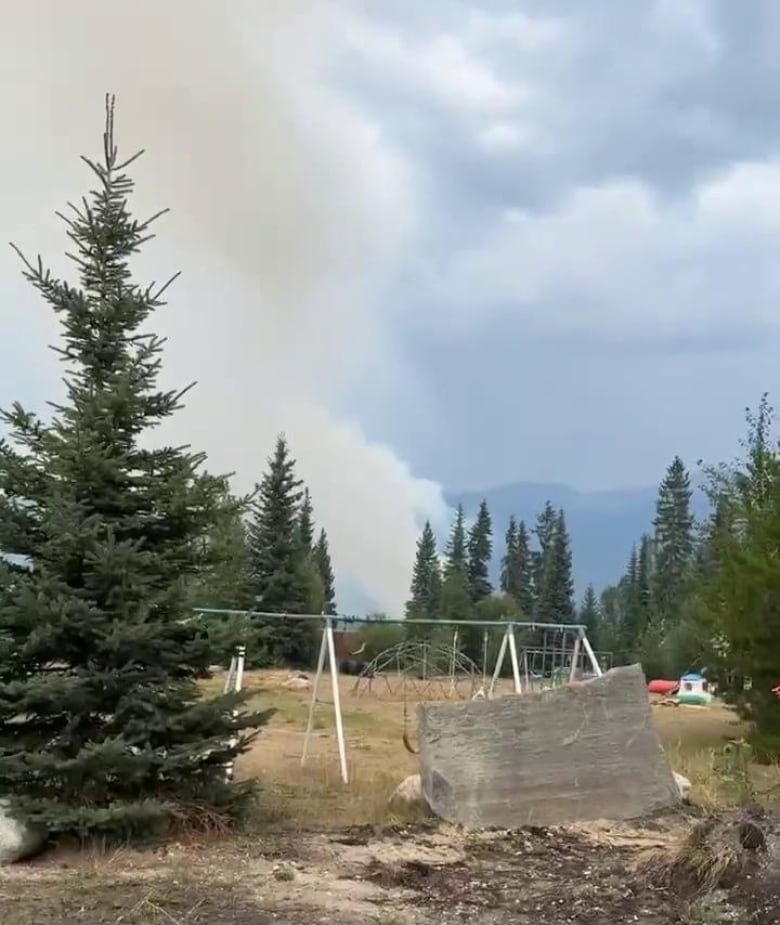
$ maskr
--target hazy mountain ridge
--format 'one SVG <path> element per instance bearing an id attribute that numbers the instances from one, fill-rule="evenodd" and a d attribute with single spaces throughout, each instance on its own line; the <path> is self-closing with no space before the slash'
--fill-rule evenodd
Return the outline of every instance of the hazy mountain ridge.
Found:
<path id="1" fill-rule="evenodd" d="M 575 586 L 578 600 L 582 597 L 589 582 L 598 590 L 618 580 L 625 570 L 633 544 L 638 542 L 643 532 L 651 532 L 658 490 L 657 486 L 641 486 L 635 488 L 582 492 L 563 484 L 550 483 L 518 482 L 480 491 L 447 492 L 447 502 L 453 507 L 462 502 L 468 518 L 474 515 L 482 499 L 486 499 L 492 517 L 494 534 L 493 580 L 497 582 L 504 545 L 504 536 L 511 513 L 519 520 L 524 520 L 530 531 L 535 524 L 537 515 L 547 500 L 564 509 L 571 540 Z M 693 509 L 698 518 L 706 517 L 708 509 L 707 500 L 701 491 L 696 490 L 693 499 Z"/>

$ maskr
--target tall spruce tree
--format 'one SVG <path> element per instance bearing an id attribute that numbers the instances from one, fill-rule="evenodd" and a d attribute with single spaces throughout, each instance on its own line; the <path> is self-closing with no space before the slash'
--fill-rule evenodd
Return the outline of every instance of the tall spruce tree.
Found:
<path id="1" fill-rule="evenodd" d="M 181 407 L 182 392 L 161 391 L 157 384 L 163 341 L 146 329 L 165 289 L 137 285 L 131 278 L 130 261 L 150 234 L 150 221 L 136 221 L 127 210 L 134 183 L 124 171 L 135 158 L 120 161 L 114 139 L 113 100 L 108 99 L 102 161 L 86 161 L 95 176 L 95 190 L 65 217 L 80 281 L 74 286 L 53 276 L 38 262 L 24 260 L 25 276 L 58 315 L 64 332 L 57 351 L 66 368 L 66 394 L 48 422 L 16 404 L 1 417 L 10 436 L 0 444 L 0 548 L 28 557 L 32 570 L 14 572 L 0 563 L 0 793 L 21 817 L 43 827 L 51 837 L 125 838 L 165 831 L 197 805 L 210 817 L 236 808 L 248 789 L 226 784 L 224 765 L 246 748 L 248 739 L 234 738 L 244 729 L 261 725 L 269 716 L 233 716 L 241 697 L 233 695 L 204 700 L 196 686 L 215 654 L 190 617 L 192 577 L 201 565 L 205 538 L 213 526 L 225 483 L 200 472 L 205 455 L 170 446 L 148 447 L 147 434 Z"/>
<path id="2" fill-rule="evenodd" d="M 555 622 L 566 623 L 572 623 L 575 619 L 574 587 L 572 569 L 572 560 L 571 545 L 563 509 L 559 509 L 557 515 L 551 552 L 552 570 L 552 587 L 553 609 L 555 616 Z"/>
<path id="3" fill-rule="evenodd" d="M 313 507 L 310 494 L 309 489 L 304 487 L 303 495 L 298 516 L 298 522 L 299 538 L 301 546 L 306 550 L 313 550 L 314 538 L 315 529 L 313 515 Z"/>
<path id="4" fill-rule="evenodd" d="M 427 520 L 417 545 L 409 598 L 405 610 L 406 620 L 434 620 L 440 618 L 441 574 L 435 538 L 430 524 Z M 421 624 L 410 624 L 407 628 L 407 635 L 416 638 L 431 638 L 433 626 Z"/>
<path id="5" fill-rule="evenodd" d="M 456 515 L 449 536 L 445 552 L 446 557 L 445 566 L 446 576 L 456 571 L 467 577 L 468 569 L 468 562 L 467 541 L 465 525 L 465 516 L 463 506 L 459 504 L 456 511 Z"/>
<path id="6" fill-rule="evenodd" d="M 470 596 L 473 604 L 489 596 L 493 591 L 489 576 L 489 569 L 492 557 L 492 527 L 491 518 L 486 500 L 482 500 L 476 519 L 469 533 L 467 543 L 467 570 Z"/>
<path id="7" fill-rule="evenodd" d="M 599 603 L 593 585 L 589 584 L 582 602 L 577 621 L 585 626 L 588 639 L 593 648 L 598 648 L 600 645 L 600 616 L 601 618 Z"/>
<path id="8" fill-rule="evenodd" d="M 521 615 L 527 619 L 531 618 L 533 611 L 533 588 L 532 565 L 528 542 L 528 534 L 523 521 L 518 522 L 511 515 L 505 538 L 505 551 L 501 561 L 500 589 L 506 595 L 510 595 L 518 603 Z"/>
<path id="9" fill-rule="evenodd" d="M 298 514 L 298 538 L 303 558 L 302 568 L 302 579 L 306 592 L 305 611 L 310 614 L 325 613 L 327 608 L 325 580 L 315 555 L 314 541 L 315 527 L 313 508 L 309 489 L 304 487 Z"/>
<path id="10" fill-rule="evenodd" d="M 627 660 L 624 656 L 621 648 L 624 642 L 623 627 L 623 595 L 619 586 L 613 584 L 603 589 L 599 597 L 599 608 L 600 614 L 598 644 L 601 649 L 611 653 L 615 664 L 624 664 Z"/>
<path id="11" fill-rule="evenodd" d="M 533 575 L 533 564 L 528 533 L 525 523 L 521 520 L 518 525 L 517 536 L 517 568 L 519 575 L 518 601 L 524 619 L 528 620 L 532 618 L 535 609 Z"/>
<path id="12" fill-rule="evenodd" d="M 641 614 L 640 624 L 643 629 L 652 618 L 653 594 L 653 571 L 654 567 L 653 556 L 653 542 L 651 537 L 646 533 L 641 536 L 639 550 L 637 572 L 637 583 L 638 603 Z"/>
<path id="13" fill-rule="evenodd" d="M 548 566 L 556 524 L 557 515 L 553 504 L 548 500 L 537 517 L 536 525 L 532 531 L 537 541 L 538 549 L 531 552 L 531 566 L 534 594 L 534 618 L 546 623 L 550 612 L 549 602 L 545 596 L 545 572 Z M 541 612 L 546 613 L 546 617 L 542 621 Z"/>
<path id="14" fill-rule="evenodd" d="M 333 615 L 337 613 L 335 594 L 335 579 L 330 556 L 327 536 L 325 530 L 321 529 L 313 551 L 313 557 L 322 585 L 323 592 L 324 610 L 326 614 Z"/>
<path id="15" fill-rule="evenodd" d="M 694 523 L 691 511 L 691 498 L 692 494 L 689 475 L 680 457 L 675 457 L 660 484 L 654 523 L 655 567 L 654 597 L 656 616 L 663 631 L 679 619 L 691 566 L 694 546 Z"/>
<path id="16" fill-rule="evenodd" d="M 548 503 L 540 516 L 537 531 L 541 549 L 539 556 L 539 587 L 537 596 L 536 617 L 540 622 L 555 623 L 573 623 L 575 613 L 574 594 L 570 543 L 563 510 L 555 511 Z"/>
<path id="17" fill-rule="evenodd" d="M 311 584 L 310 551 L 305 549 L 301 541 L 299 520 L 300 506 L 303 498 L 302 481 L 295 476 L 295 459 L 291 456 L 285 436 L 279 435 L 267 469 L 261 480 L 248 531 L 249 556 L 257 609 L 263 612 L 295 615 L 311 612 L 312 589 Z M 316 645 L 316 627 L 309 621 L 273 619 L 266 622 L 267 647 L 275 665 L 306 666 L 312 662 Z"/>
<path id="18" fill-rule="evenodd" d="M 627 661 L 633 661 L 637 656 L 641 637 L 644 630 L 641 597 L 639 554 L 635 544 L 631 551 L 627 568 L 620 584 L 623 601 L 622 607 L 621 644 L 621 651 Z"/>
<path id="19" fill-rule="evenodd" d="M 518 566 L 518 529 L 515 517 L 511 514 L 505 536 L 505 549 L 501 560 L 500 589 L 504 594 L 512 594 L 517 601 L 519 595 L 520 577 Z"/>
<path id="20" fill-rule="evenodd" d="M 464 509 L 459 505 L 452 525 L 445 552 L 445 557 L 440 605 L 440 614 L 442 619 L 451 620 L 469 620 L 472 615 L 472 604 L 469 591 L 467 549 Z"/>

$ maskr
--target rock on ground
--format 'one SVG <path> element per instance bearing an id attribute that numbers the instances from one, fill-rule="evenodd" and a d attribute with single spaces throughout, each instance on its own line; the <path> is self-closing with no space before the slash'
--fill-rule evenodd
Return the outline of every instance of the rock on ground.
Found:
<path id="1" fill-rule="evenodd" d="M 689 797 L 692 784 L 689 779 L 683 775 L 673 771 L 673 776 L 682 800 L 687 801 Z"/>
<path id="2" fill-rule="evenodd" d="M 25 859 L 38 852 L 45 841 L 44 835 L 36 829 L 16 819 L 12 814 L 7 800 L 0 799 L 0 864 L 8 864 Z"/>
<path id="3" fill-rule="evenodd" d="M 312 685 L 311 681 L 307 678 L 302 676 L 290 677 L 283 685 L 286 689 L 297 690 L 307 690 L 311 689 Z"/>
<path id="4" fill-rule="evenodd" d="M 407 776 L 397 787 L 388 800 L 388 808 L 397 811 L 417 811 L 429 814 L 430 810 L 423 796 L 420 774 Z"/>
<path id="5" fill-rule="evenodd" d="M 443 820 L 470 828 L 548 826 L 599 819 L 630 820 L 681 804 L 680 792 L 657 736 L 641 665 L 616 668 L 601 677 L 546 692 L 501 697 L 495 700 L 454 703 L 422 703 L 417 706 L 419 754 L 423 793 L 433 812 Z"/>

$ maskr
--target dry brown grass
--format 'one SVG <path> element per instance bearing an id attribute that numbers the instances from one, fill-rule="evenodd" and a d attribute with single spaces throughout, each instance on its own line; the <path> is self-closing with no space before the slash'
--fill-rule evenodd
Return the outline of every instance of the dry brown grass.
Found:
<path id="1" fill-rule="evenodd" d="M 741 738 L 748 732 L 747 726 L 737 718 L 733 711 L 722 705 L 699 707 L 688 706 L 670 707 L 655 705 L 652 711 L 661 742 L 674 769 L 689 778 L 692 784 L 691 798 L 694 803 L 709 809 L 729 808 L 738 805 L 743 797 L 743 790 L 737 781 L 726 779 L 716 768 L 719 756 L 728 741 Z M 780 808 L 780 765 L 750 765 L 749 777 L 758 801 L 775 808 Z"/>
<path id="2" fill-rule="evenodd" d="M 290 673 L 283 671 L 248 672 L 244 681 L 253 694 L 251 707 L 275 707 L 278 711 L 252 748 L 238 763 L 237 774 L 244 777 L 257 776 L 264 782 L 263 819 L 295 826 L 318 828 L 335 825 L 378 824 L 387 821 L 387 798 L 400 781 L 417 771 L 417 759 L 403 748 L 404 714 L 403 696 L 377 683 L 371 693 L 355 689 L 355 678 L 343 676 L 339 679 L 350 782 L 346 787 L 340 780 L 332 704 L 323 702 L 316 707 L 314 729 L 307 764 L 303 769 L 300 762 L 311 692 L 286 690 L 283 685 Z M 726 807 L 739 803 L 738 788 L 714 771 L 715 759 L 727 740 L 742 736 L 746 728 L 727 707 L 655 707 L 653 713 L 659 736 L 674 769 L 692 780 L 692 801 L 707 807 Z M 773 803 L 780 794 L 780 772 L 777 768 L 754 765 L 750 774 L 757 791 Z M 410 736 L 415 742 L 415 706 L 420 692 L 407 688 L 407 717 Z M 319 695 L 323 701 L 333 701 L 328 678 Z M 430 689 L 434 691 L 446 694 L 446 686 Z"/>

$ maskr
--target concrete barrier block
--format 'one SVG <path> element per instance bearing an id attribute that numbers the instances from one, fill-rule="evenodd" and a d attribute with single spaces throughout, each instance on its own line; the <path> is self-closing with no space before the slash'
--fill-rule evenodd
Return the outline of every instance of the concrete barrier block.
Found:
<path id="1" fill-rule="evenodd" d="M 457 703 L 422 703 L 417 709 L 421 780 L 424 798 L 436 815 L 448 821 L 473 828 L 496 827 L 548 826 L 592 819 L 629 819 L 679 804 L 680 794 L 654 727 L 642 668 L 635 665 L 614 669 L 600 678 L 549 691 L 508 696 L 494 700 Z"/>

